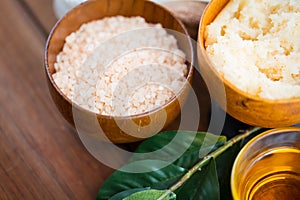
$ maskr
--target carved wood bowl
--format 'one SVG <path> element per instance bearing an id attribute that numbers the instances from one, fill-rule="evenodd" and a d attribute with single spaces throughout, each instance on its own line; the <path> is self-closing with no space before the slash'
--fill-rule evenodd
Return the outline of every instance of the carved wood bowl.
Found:
<path id="1" fill-rule="evenodd" d="M 206 25 L 210 24 L 229 1 L 230 0 L 212 0 L 206 8 L 202 16 L 199 27 L 198 40 L 198 46 L 197 53 L 201 72 L 208 85 L 210 85 L 213 89 L 212 96 L 225 111 L 235 118 L 245 123 L 256 126 L 271 128 L 275 127 L 288 126 L 300 123 L 300 98 L 277 100 L 270 100 L 257 97 L 240 90 L 228 81 L 222 78 L 214 68 L 212 63 L 207 55 L 205 48 L 205 41 L 204 34 Z M 226 97 L 225 101 L 219 96 L 222 95 L 223 91 L 221 84 L 223 84 Z"/>
<path id="2" fill-rule="evenodd" d="M 115 143 L 128 143 L 142 140 L 153 135 L 169 125 L 180 113 L 181 107 L 186 100 L 189 91 L 189 87 L 193 74 L 192 60 L 193 62 L 193 50 L 190 38 L 184 36 L 189 36 L 184 26 L 176 17 L 163 7 L 152 2 L 141 0 L 92 0 L 81 4 L 70 11 L 60 20 L 57 23 L 52 30 L 47 41 L 45 52 L 45 67 L 50 93 L 58 109 L 66 120 L 78 130 L 103 141 L 109 141 Z M 66 36 L 75 31 L 84 23 L 94 20 L 116 15 L 120 15 L 128 17 L 133 16 L 140 16 L 146 19 L 147 22 L 154 23 L 161 23 L 163 27 L 183 34 L 174 34 L 178 42 L 179 48 L 185 52 L 188 62 L 188 69 L 187 80 L 184 87 L 180 90 L 179 94 L 160 107 L 145 113 L 129 116 L 119 117 L 97 114 L 84 109 L 74 103 L 67 97 L 61 91 L 54 81 L 52 75 L 55 71 L 54 64 L 56 61 L 56 57 L 64 45 Z"/>

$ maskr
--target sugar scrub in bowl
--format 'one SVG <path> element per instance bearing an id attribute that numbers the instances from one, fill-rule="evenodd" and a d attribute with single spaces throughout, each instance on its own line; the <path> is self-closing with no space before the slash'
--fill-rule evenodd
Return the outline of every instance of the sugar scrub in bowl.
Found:
<path id="1" fill-rule="evenodd" d="M 187 97 L 193 72 L 192 64 L 193 58 L 193 51 L 190 39 L 186 30 L 180 21 L 164 8 L 152 2 L 141 0 L 113 0 L 109 1 L 97 0 L 83 3 L 68 12 L 56 25 L 51 32 L 47 42 L 45 57 L 46 70 L 50 91 L 54 101 L 65 119 L 79 130 L 103 140 L 119 143 L 125 143 L 138 141 L 153 135 L 165 128 L 177 117 Z"/>
<path id="2" fill-rule="evenodd" d="M 253 125 L 265 127 L 276 127 L 293 125 L 300 122 L 300 13 L 300 2 L 289 0 L 285 1 L 273 0 L 212 0 L 207 7 L 201 19 L 198 39 L 199 43 L 198 54 L 202 74 L 210 85 L 216 85 L 216 81 L 225 86 L 226 102 L 222 106 L 230 115 L 243 122 Z M 217 102 L 219 98 L 217 92 L 213 95 Z M 216 92 L 219 89 L 215 87 Z"/>

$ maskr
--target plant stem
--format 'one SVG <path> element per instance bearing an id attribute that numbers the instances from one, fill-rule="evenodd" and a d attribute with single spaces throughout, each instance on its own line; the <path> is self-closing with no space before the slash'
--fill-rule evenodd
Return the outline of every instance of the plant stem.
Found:
<path id="1" fill-rule="evenodd" d="M 236 136 L 230 140 L 226 142 L 223 146 L 211 153 L 206 156 L 191 168 L 187 173 L 164 194 L 157 200 L 162 200 L 167 195 L 171 192 L 173 192 L 177 189 L 190 178 L 193 174 L 199 170 L 209 162 L 211 158 L 215 159 L 216 158 L 224 152 L 231 147 L 236 143 L 242 140 L 243 140 L 253 133 L 261 129 L 260 127 L 254 127 L 246 131 L 242 134 Z"/>

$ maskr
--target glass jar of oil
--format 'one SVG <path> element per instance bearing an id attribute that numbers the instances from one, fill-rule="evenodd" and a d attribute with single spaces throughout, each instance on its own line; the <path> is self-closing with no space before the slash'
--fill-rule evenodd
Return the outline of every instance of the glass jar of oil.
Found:
<path id="1" fill-rule="evenodd" d="M 263 133 L 254 138 L 246 144 L 237 157 L 232 170 L 231 179 L 231 187 L 233 198 L 237 200 L 295 200 L 300 198 L 300 128 L 292 127 L 286 128 L 274 129 Z"/>

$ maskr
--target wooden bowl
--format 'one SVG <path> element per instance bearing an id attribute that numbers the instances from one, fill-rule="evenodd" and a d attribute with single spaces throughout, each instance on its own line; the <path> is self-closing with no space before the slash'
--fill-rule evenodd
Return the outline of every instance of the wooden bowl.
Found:
<path id="1" fill-rule="evenodd" d="M 52 75 L 55 71 L 54 66 L 58 54 L 62 49 L 65 42 L 65 38 L 71 33 L 75 31 L 84 23 L 101 18 L 120 15 L 128 17 L 133 16 L 140 16 L 146 19 L 147 22 L 154 23 L 161 23 L 163 27 L 183 34 L 174 34 L 177 39 L 179 48 L 185 52 L 188 61 L 193 61 L 193 48 L 189 37 L 182 37 L 182 35 L 189 36 L 184 26 L 176 17 L 163 7 L 151 2 L 143 0 L 92 0 L 81 4 L 73 9 L 62 18 L 53 28 L 48 38 L 45 50 L 45 67 L 50 93 L 58 109 L 66 120 L 77 129 L 101 140 L 108 141 L 115 143 L 126 143 L 138 141 L 151 136 L 159 131 L 158 126 L 163 122 L 162 128 L 166 127 L 177 117 L 180 112 L 181 106 L 186 100 L 189 90 L 189 83 L 192 81 L 193 71 L 192 63 L 188 63 L 188 69 L 187 80 L 184 87 L 180 90 L 179 94 L 164 105 L 156 109 L 149 112 L 131 116 L 120 117 L 116 117 L 97 114 L 84 109 L 72 102 L 69 98 L 64 95 L 54 81 Z"/>
<path id="2" fill-rule="evenodd" d="M 197 40 L 198 31 L 200 18 L 204 10 L 207 5 L 207 3 L 198 1 L 184 1 L 186 2 L 180 1 L 166 1 L 165 3 L 163 0 L 161 4 L 169 10 L 175 15 L 183 22 L 189 33 L 191 37 L 195 40 Z"/>
<path id="3" fill-rule="evenodd" d="M 210 85 L 214 90 L 212 94 L 213 97 L 221 106 L 229 114 L 235 118 L 245 123 L 252 125 L 270 128 L 275 127 L 288 126 L 300 123 L 300 98 L 287 99 L 283 100 L 270 100 L 257 97 L 240 90 L 228 81 L 223 79 L 214 68 L 212 63 L 207 55 L 204 44 L 205 44 L 204 32 L 207 25 L 210 24 L 229 1 L 230 0 L 212 0 L 208 5 L 205 10 L 200 21 L 198 37 L 198 47 L 197 51 L 200 69 L 208 85 Z M 226 104 L 219 95 L 223 93 L 222 88 L 218 87 L 222 84 L 224 85 L 226 97 Z"/>

